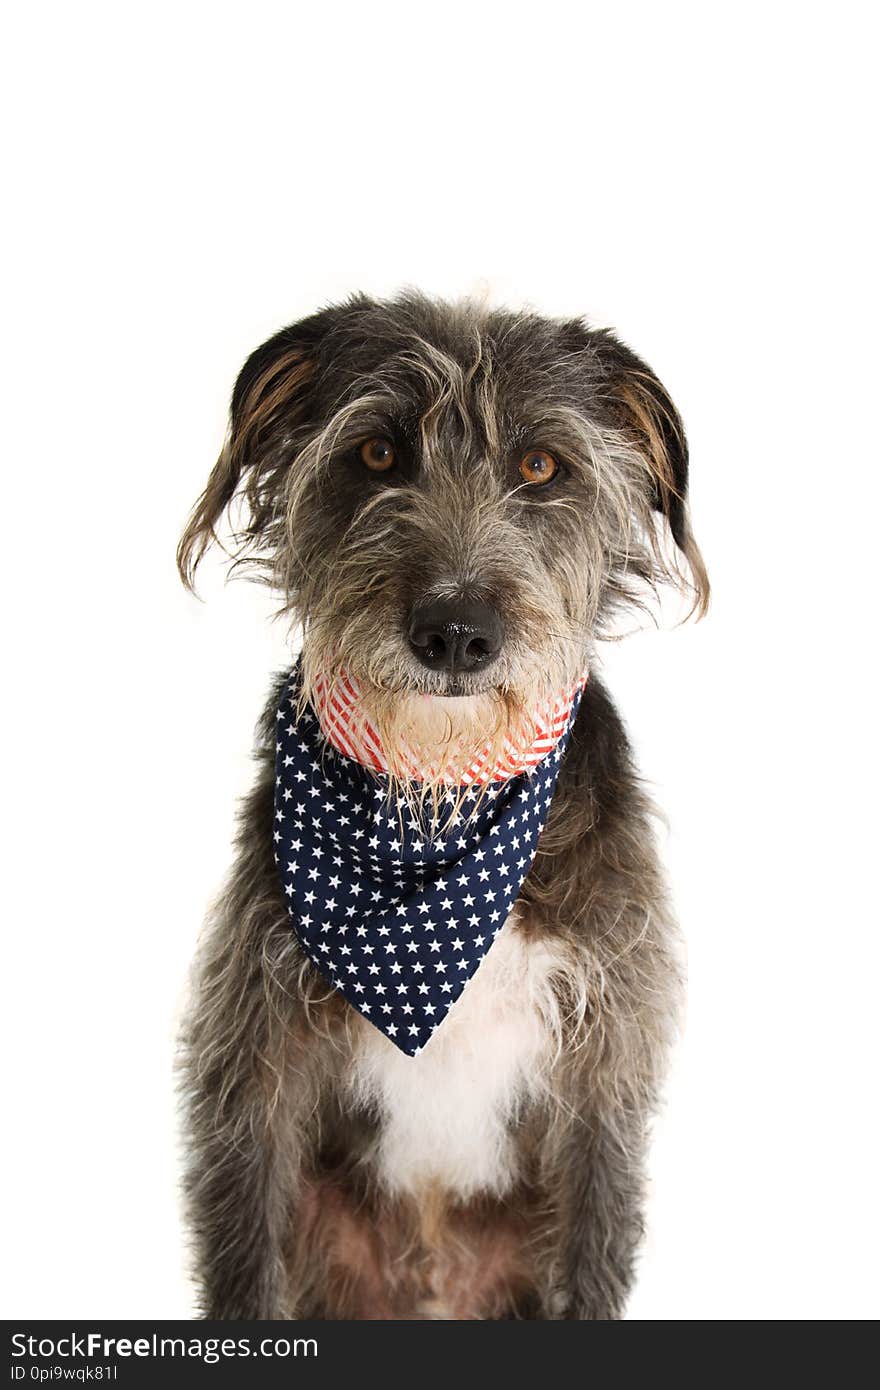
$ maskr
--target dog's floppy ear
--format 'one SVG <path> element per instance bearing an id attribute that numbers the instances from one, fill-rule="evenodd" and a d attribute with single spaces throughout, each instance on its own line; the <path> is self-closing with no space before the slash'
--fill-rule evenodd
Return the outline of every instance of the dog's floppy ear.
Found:
<path id="1" fill-rule="evenodd" d="M 608 331 L 600 330 L 590 334 L 599 365 L 602 395 L 615 425 L 636 444 L 649 469 L 653 485 L 653 507 L 667 519 L 672 537 L 688 564 L 693 595 L 693 612 L 703 617 L 708 606 L 710 587 L 705 565 L 691 530 L 687 499 L 689 466 L 688 446 L 682 421 L 666 389 L 645 362 Z"/>
<path id="2" fill-rule="evenodd" d="M 316 351 L 338 311 L 326 310 L 280 331 L 253 352 L 243 366 L 233 389 L 227 439 L 205 487 L 192 511 L 178 547 L 177 565 L 185 586 L 193 590 L 195 571 L 211 544 L 218 540 L 216 526 L 236 497 L 244 503 L 244 518 L 232 534 L 239 557 L 266 537 L 277 517 L 279 485 L 290 458 L 278 445 L 281 435 L 296 429 L 307 418 L 310 392 L 316 372 Z"/>

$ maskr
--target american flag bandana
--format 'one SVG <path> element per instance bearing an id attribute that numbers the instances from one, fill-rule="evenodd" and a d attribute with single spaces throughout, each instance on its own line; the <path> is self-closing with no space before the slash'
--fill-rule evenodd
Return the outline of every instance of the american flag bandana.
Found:
<path id="1" fill-rule="evenodd" d="M 510 912 L 534 858 L 585 682 L 556 703 L 549 723 L 541 721 L 535 747 L 511 759 L 515 772 L 483 766 L 465 783 L 441 793 L 436 812 L 413 813 L 404 794 L 393 794 L 378 745 L 372 759 L 350 756 L 340 748 L 345 726 L 337 710 L 337 735 L 310 705 L 298 716 L 301 675 L 296 664 L 278 710 L 273 840 L 282 886 L 293 927 L 315 968 L 347 1001 L 411 1057 L 420 1053 L 478 968 Z"/>

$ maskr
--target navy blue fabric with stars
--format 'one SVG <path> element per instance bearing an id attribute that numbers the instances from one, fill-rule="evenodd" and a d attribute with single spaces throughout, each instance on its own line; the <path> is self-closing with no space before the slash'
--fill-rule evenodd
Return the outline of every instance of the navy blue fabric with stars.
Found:
<path id="1" fill-rule="evenodd" d="M 358 1011 L 412 1057 L 425 1046 L 484 959 L 516 899 L 534 858 L 580 698 L 576 696 L 561 740 L 531 772 L 485 788 L 469 788 L 457 812 L 458 791 L 448 793 L 435 818 L 413 816 L 404 797 L 389 797 L 389 779 L 339 754 L 325 739 L 310 707 L 298 720 L 299 668 L 293 670 L 278 712 L 274 825 L 275 856 L 293 927 L 317 969 Z"/>

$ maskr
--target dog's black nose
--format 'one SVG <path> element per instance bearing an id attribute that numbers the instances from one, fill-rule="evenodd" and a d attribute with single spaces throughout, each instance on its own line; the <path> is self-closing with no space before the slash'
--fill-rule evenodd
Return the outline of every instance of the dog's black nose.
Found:
<path id="1" fill-rule="evenodd" d="M 492 607 L 478 600 L 434 600 L 414 606 L 411 615 L 408 633 L 411 650 L 425 666 L 435 671 L 464 672 L 477 671 L 489 665 L 499 653 L 503 639 L 503 629 L 500 617 Z"/>

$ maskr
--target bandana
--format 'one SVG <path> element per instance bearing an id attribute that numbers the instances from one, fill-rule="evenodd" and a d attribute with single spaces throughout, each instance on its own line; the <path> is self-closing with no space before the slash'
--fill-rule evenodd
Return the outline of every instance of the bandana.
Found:
<path id="1" fill-rule="evenodd" d="M 393 793 L 378 740 L 368 748 L 348 742 L 358 687 L 348 681 L 333 707 L 319 688 L 318 707 L 297 715 L 302 675 L 296 665 L 278 711 L 274 821 L 275 858 L 293 927 L 317 971 L 355 1008 L 411 1057 L 419 1054 L 480 965 L 509 914 L 534 858 L 586 678 L 569 694 L 551 702 L 538 718 L 536 742 L 525 752 L 508 747 L 495 765 L 482 754 L 459 785 L 440 793 L 435 812 L 412 813 L 405 795 Z"/>

